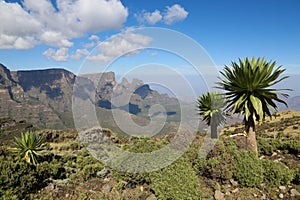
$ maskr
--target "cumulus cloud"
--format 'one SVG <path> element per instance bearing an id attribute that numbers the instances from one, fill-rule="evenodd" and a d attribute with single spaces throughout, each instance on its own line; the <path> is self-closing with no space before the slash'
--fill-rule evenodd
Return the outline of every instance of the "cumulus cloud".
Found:
<path id="1" fill-rule="evenodd" d="M 100 38 L 96 35 L 92 35 L 88 38 L 91 42 L 88 43 L 84 45 L 84 48 L 89 49 L 87 48 L 91 48 L 99 44 L 100 40 Z"/>
<path id="2" fill-rule="evenodd" d="M 70 56 L 72 57 L 71 58 L 76 60 L 81 59 L 84 55 L 88 55 L 89 53 L 90 52 L 86 49 L 77 49 L 75 54 Z"/>
<path id="3" fill-rule="evenodd" d="M 124 33 L 112 36 L 106 41 L 104 41 L 99 45 L 98 50 L 99 54 L 91 56 L 87 58 L 89 60 L 103 62 L 108 62 L 121 56 L 126 56 L 133 55 L 137 53 L 149 45 L 152 40 L 150 37 L 140 34 L 133 33 L 129 31 L 125 31 Z"/>
<path id="4" fill-rule="evenodd" d="M 134 15 L 138 21 L 139 22 L 143 24 L 148 24 L 153 25 L 161 21 L 162 21 L 166 24 L 170 25 L 176 23 L 176 22 L 185 20 L 188 15 L 188 13 L 183 7 L 178 4 L 174 4 L 172 7 L 167 6 L 165 12 L 162 12 L 162 13 L 158 10 L 157 9 L 153 12 L 142 11 L 141 13 L 137 14 Z"/>
<path id="5" fill-rule="evenodd" d="M 57 9 L 55 9 L 50 0 L 23 0 L 21 5 L 17 3 L 10 3 L 3 1 L 0 2 L 0 49 L 29 49 L 38 44 L 45 44 L 61 48 L 71 47 L 73 44 L 70 40 L 81 37 L 88 33 L 95 33 L 112 29 L 120 29 L 127 18 L 128 14 L 128 10 L 122 4 L 120 0 L 56 0 Z"/>
<path id="6" fill-rule="evenodd" d="M 147 23 L 153 25 L 161 21 L 162 20 L 162 16 L 159 10 L 155 10 L 155 11 L 151 13 L 152 12 L 148 12 L 144 11 L 140 14 L 135 14 L 135 16 L 141 24 L 142 23 Z"/>
<path id="7" fill-rule="evenodd" d="M 183 21 L 188 15 L 188 13 L 184 8 L 177 4 L 174 5 L 170 7 L 167 7 L 167 9 L 165 13 L 163 18 L 165 23 L 169 25 L 179 21 Z"/>
<path id="8" fill-rule="evenodd" d="M 63 62 L 67 61 L 69 56 L 68 52 L 68 48 L 62 47 L 57 50 L 53 50 L 55 49 L 50 48 L 43 53 L 43 55 L 47 57 L 49 59 L 55 60 L 56 61 Z"/>
<path id="9" fill-rule="evenodd" d="M 25 50 L 33 48 L 36 43 L 37 43 L 34 37 L 24 36 L 26 37 L 19 36 L 15 36 L 4 34 L 0 35 L 0 45 L 1 49 L 16 49 Z"/>
<path id="10" fill-rule="evenodd" d="M 89 38 L 89 40 L 93 41 L 97 41 L 97 42 L 101 39 L 96 35 L 91 35 Z"/>

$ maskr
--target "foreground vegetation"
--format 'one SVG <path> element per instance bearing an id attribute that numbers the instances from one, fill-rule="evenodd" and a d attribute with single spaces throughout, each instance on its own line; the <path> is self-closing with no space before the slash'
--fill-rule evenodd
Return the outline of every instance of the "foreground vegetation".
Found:
<path id="1" fill-rule="evenodd" d="M 77 141 L 77 136 L 75 130 L 61 131 L 45 130 L 37 131 L 44 139 L 46 143 L 45 148 L 37 158 L 39 164 L 35 165 L 29 163 L 19 154 L 14 151 L 17 146 L 13 144 L 14 138 L 0 141 L 6 144 L 1 146 L 0 155 L 0 195 L 2 199 L 131 199 L 209 199 L 213 196 L 217 199 L 278 199 L 283 195 L 283 199 L 297 199 L 298 195 L 300 179 L 300 168 L 299 157 L 300 151 L 299 120 L 300 113 L 293 112 L 288 115 L 281 114 L 280 119 L 276 118 L 276 127 L 285 130 L 281 131 L 276 130 L 276 136 L 269 132 L 260 132 L 257 136 L 259 156 L 252 152 L 245 149 L 245 136 L 232 136 L 243 125 L 236 125 L 225 129 L 214 148 L 205 158 L 199 158 L 198 154 L 204 135 L 199 133 L 186 153 L 171 165 L 156 172 L 141 174 L 122 173 L 109 168 L 91 156 L 87 150 Z M 115 145 L 133 152 L 147 152 L 159 149 L 168 144 L 173 137 L 169 135 L 153 139 L 139 138 L 126 138 L 110 132 L 106 129 L 106 133 Z M 295 132 L 291 135 L 286 132 L 291 126 Z M 275 125 L 268 121 L 269 126 Z M 4 128 L 1 134 L 5 134 Z"/>

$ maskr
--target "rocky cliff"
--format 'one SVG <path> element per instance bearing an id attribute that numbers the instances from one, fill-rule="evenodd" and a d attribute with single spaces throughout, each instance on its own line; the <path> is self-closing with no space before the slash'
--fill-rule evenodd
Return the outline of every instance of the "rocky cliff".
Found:
<path id="1" fill-rule="evenodd" d="M 8 68 L 0 64 L 0 112 L 1 118 L 6 117 L 10 117 L 17 120 L 25 120 L 33 124 L 38 127 L 46 127 L 59 129 L 73 127 L 72 102 L 73 88 L 75 80 L 80 81 L 80 87 L 84 87 L 95 93 L 94 102 L 96 107 L 103 111 L 113 109 L 120 109 L 143 118 L 147 117 L 148 110 L 152 104 L 164 102 L 168 102 L 168 104 L 174 104 L 178 103 L 176 99 L 170 98 L 166 95 L 162 95 L 157 92 L 150 89 L 149 85 L 144 84 L 141 80 L 135 79 L 130 83 L 125 79 L 120 83 L 116 82 L 114 73 L 112 72 L 77 77 L 72 73 L 63 69 L 56 69 L 36 70 L 11 72 Z M 120 105 L 116 105 L 111 100 L 112 95 L 118 95 L 131 94 L 129 103 Z M 81 93 L 75 94 L 80 96 L 80 98 L 90 98 L 88 93 L 84 92 L 84 90 L 80 90 Z"/>

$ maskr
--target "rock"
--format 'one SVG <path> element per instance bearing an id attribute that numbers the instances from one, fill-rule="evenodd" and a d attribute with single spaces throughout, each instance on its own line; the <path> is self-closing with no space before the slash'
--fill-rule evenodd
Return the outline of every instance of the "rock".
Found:
<path id="1" fill-rule="evenodd" d="M 110 178 L 104 178 L 105 183 L 106 182 L 109 182 L 110 180 Z"/>
<path id="2" fill-rule="evenodd" d="M 286 190 L 286 187 L 284 186 L 279 186 L 279 189 L 282 190 Z"/>
<path id="3" fill-rule="evenodd" d="M 68 193 L 64 196 L 67 198 L 70 196 Z"/>
<path id="4" fill-rule="evenodd" d="M 136 184 L 131 182 L 126 185 L 128 189 L 129 188 L 132 189 L 136 188 Z"/>
<path id="5" fill-rule="evenodd" d="M 265 156 L 263 155 L 258 158 L 260 159 L 265 159 Z"/>
<path id="6" fill-rule="evenodd" d="M 237 193 L 239 190 L 239 188 L 237 188 L 231 191 L 233 193 Z"/>
<path id="7" fill-rule="evenodd" d="M 274 153 L 270 156 L 272 157 L 277 156 L 277 153 L 276 152 L 272 152 Z"/>
<path id="8" fill-rule="evenodd" d="M 230 179 L 230 183 L 233 184 L 231 185 L 235 187 L 238 186 L 238 182 L 233 179 Z"/>
<path id="9" fill-rule="evenodd" d="M 263 194 L 261 198 L 262 200 L 266 200 L 267 199 L 266 194 Z"/>
<path id="10" fill-rule="evenodd" d="M 221 187 L 219 183 L 217 182 L 216 181 L 215 189 L 217 190 L 221 190 Z"/>
<path id="11" fill-rule="evenodd" d="M 57 180 L 53 180 L 53 182 L 55 185 L 63 187 L 64 186 L 68 185 L 68 184 L 70 181 L 70 179 L 59 179 Z"/>
<path id="12" fill-rule="evenodd" d="M 281 199 L 285 198 L 284 197 L 284 196 L 281 192 L 279 195 L 280 200 Z"/>
<path id="13" fill-rule="evenodd" d="M 300 196 L 300 193 L 295 189 L 291 189 L 291 196 Z"/>
<path id="14" fill-rule="evenodd" d="M 215 199 L 218 200 L 225 200 L 224 196 L 224 192 L 223 194 L 220 190 L 216 190 L 214 196 Z"/>
<path id="15" fill-rule="evenodd" d="M 152 194 L 145 199 L 147 200 L 156 200 L 157 199 L 154 194 Z"/>
<path id="16" fill-rule="evenodd" d="M 259 196 L 257 194 L 253 193 L 253 196 L 255 197 Z"/>
<path id="17" fill-rule="evenodd" d="M 109 175 L 109 170 L 108 169 L 104 169 L 100 171 L 99 170 L 96 174 L 98 178 L 99 177 L 103 178 L 107 177 L 108 173 Z"/>
<path id="18" fill-rule="evenodd" d="M 228 191 L 224 194 L 228 196 L 231 194 L 230 191 Z"/>
<path id="19" fill-rule="evenodd" d="M 111 192 L 112 188 L 113 187 L 109 184 L 105 184 L 103 187 L 103 189 L 107 192 Z"/>

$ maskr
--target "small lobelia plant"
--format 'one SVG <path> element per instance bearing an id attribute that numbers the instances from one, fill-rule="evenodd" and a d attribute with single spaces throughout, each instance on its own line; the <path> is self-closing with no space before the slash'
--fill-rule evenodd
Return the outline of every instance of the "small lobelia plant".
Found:
<path id="1" fill-rule="evenodd" d="M 21 133 L 21 137 L 15 137 L 15 142 L 14 142 L 17 147 L 17 151 L 20 155 L 20 156 L 24 158 L 26 162 L 30 163 L 34 165 L 37 165 L 38 163 L 37 158 L 41 155 L 37 152 L 44 150 L 45 149 L 44 146 L 45 145 L 43 137 L 34 132 L 24 132 L 26 133 Z"/>

